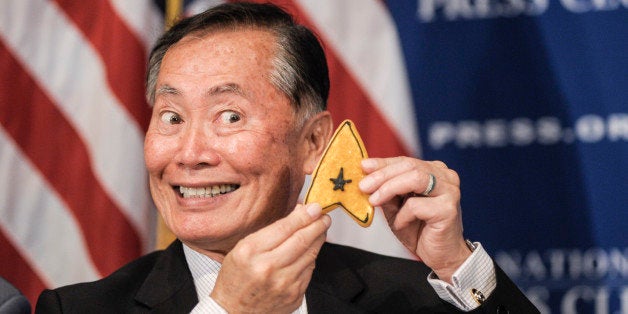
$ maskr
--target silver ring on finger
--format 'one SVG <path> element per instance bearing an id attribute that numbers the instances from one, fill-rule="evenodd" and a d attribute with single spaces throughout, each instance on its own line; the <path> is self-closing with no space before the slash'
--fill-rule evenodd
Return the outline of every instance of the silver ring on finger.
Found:
<path id="1" fill-rule="evenodd" d="M 429 195 L 434 189 L 436 185 L 436 179 L 434 175 L 430 173 L 429 174 L 429 181 L 427 186 L 424 192 L 420 194 L 423 196 L 429 196 Z"/>

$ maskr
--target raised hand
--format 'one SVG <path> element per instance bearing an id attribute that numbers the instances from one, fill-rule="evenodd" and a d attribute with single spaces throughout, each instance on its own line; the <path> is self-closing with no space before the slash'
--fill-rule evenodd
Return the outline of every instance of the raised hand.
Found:
<path id="1" fill-rule="evenodd" d="M 363 192 L 371 194 L 369 200 L 373 206 L 381 207 L 393 232 L 402 243 L 415 254 L 443 280 L 450 281 L 453 273 L 466 259 L 471 253 L 464 241 L 460 205 L 460 181 L 457 173 L 439 161 L 425 161 L 408 157 L 395 157 L 393 158 L 374 158 L 362 160 L 362 167 L 367 175 L 360 183 L 360 188 Z"/>
<path id="2" fill-rule="evenodd" d="M 330 217 L 322 214 L 322 210 L 319 204 L 310 204 L 306 205 L 298 205 L 291 214 L 252 234 L 241 240 L 225 258 L 211 297 L 230 313 L 246 312 L 251 313 L 291 313 L 301 305 L 305 291 L 310 281 L 318 253 L 325 240 L 327 231 L 331 223 Z"/>

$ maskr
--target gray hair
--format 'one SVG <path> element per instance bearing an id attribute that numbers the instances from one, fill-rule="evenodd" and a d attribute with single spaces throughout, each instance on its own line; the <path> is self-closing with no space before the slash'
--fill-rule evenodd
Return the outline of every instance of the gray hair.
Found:
<path id="1" fill-rule="evenodd" d="M 151 51 L 146 80 L 146 96 L 149 104 L 154 105 L 156 82 L 160 69 L 162 60 L 169 48 L 186 36 L 193 33 L 203 36 L 218 31 L 232 31 L 246 29 L 259 29 L 268 31 L 276 37 L 276 55 L 272 61 L 273 69 L 270 74 L 271 83 L 289 98 L 297 113 L 301 124 L 317 113 L 326 110 L 327 100 L 329 93 L 329 80 L 327 64 L 323 49 L 316 36 L 306 27 L 296 23 L 290 14 L 275 5 L 269 4 L 241 3 L 227 3 L 211 8 L 204 12 L 181 21 L 172 27 L 160 37 Z"/>

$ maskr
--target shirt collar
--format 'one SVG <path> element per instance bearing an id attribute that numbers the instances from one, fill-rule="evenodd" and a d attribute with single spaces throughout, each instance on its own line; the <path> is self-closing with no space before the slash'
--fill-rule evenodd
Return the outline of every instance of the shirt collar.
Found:
<path id="1" fill-rule="evenodd" d="M 192 275 L 199 300 L 209 297 L 215 285 L 217 277 L 222 264 L 192 249 L 185 244 L 183 244 L 184 254 Z"/>

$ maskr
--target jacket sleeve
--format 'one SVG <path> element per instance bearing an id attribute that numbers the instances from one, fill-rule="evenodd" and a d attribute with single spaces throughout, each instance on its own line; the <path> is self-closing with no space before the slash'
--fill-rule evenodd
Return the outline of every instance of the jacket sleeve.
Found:
<path id="1" fill-rule="evenodd" d="M 512 314 L 517 313 L 540 313 L 539 311 L 501 269 L 495 263 L 495 268 L 497 284 L 496 288 L 482 305 L 469 313 L 508 313 Z"/>
<path id="2" fill-rule="evenodd" d="M 62 311 L 60 299 L 56 291 L 52 290 L 44 290 L 40 295 L 37 302 L 35 310 L 35 314 L 58 313 L 62 313 Z"/>

